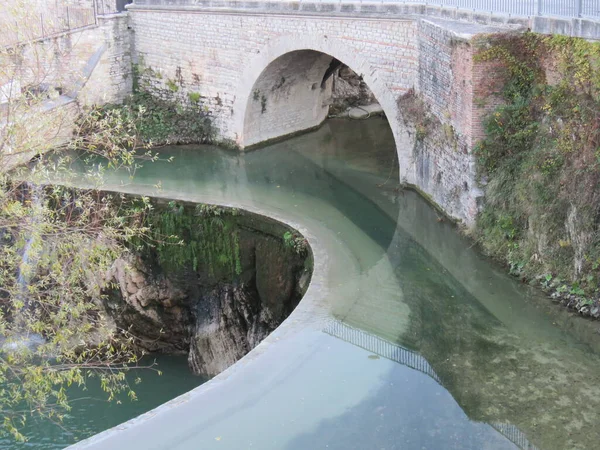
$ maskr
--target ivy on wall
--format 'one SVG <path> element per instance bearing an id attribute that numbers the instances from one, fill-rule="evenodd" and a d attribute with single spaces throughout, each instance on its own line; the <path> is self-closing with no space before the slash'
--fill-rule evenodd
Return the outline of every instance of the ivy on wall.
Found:
<path id="1" fill-rule="evenodd" d="M 538 279 L 570 291 L 575 289 L 589 304 L 598 292 L 600 271 L 600 44 L 576 38 L 525 33 L 487 36 L 480 39 L 477 60 L 498 62 L 503 83 L 500 91 L 485 94 L 501 99 L 502 104 L 491 113 L 485 122 L 486 137 L 475 147 L 480 175 L 486 186 L 486 202 L 475 231 L 476 237 L 486 251 L 509 265 L 512 272 L 526 279 Z"/>

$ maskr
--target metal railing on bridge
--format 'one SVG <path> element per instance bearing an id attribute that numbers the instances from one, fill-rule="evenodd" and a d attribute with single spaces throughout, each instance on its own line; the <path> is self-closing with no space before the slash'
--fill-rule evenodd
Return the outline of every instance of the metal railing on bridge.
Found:
<path id="1" fill-rule="evenodd" d="M 125 6 L 133 2 L 133 0 L 93 0 L 95 8 L 97 15 L 101 15 L 112 14 L 126 11 Z"/>
<path id="2" fill-rule="evenodd" d="M 53 36 L 58 34 L 83 28 L 92 25 L 96 24 L 96 17 L 95 10 L 91 7 L 65 6 L 54 6 L 40 11 L 16 11 L 13 13 L 9 12 L 0 18 L 0 47 L 5 47 L 15 45 L 24 42 L 28 42 Z"/>
<path id="3" fill-rule="evenodd" d="M 10 10 L 0 17 L 0 47 L 10 47 L 27 42 L 35 41 L 55 36 L 59 34 L 78 30 L 98 23 L 98 16 L 113 14 L 125 11 L 125 5 L 132 3 L 132 0 L 88 0 L 86 6 L 64 4 L 48 6 L 36 11 L 20 9 Z"/>
<path id="4" fill-rule="evenodd" d="M 446 0 L 430 1 L 422 2 L 409 0 L 403 3 L 422 3 L 439 6 L 448 7 L 454 7 L 458 9 L 522 16 L 551 16 L 573 18 L 600 18 L 600 0 Z M 389 1 L 394 2 L 399 0 L 382 0 L 385 2 Z"/>
<path id="5" fill-rule="evenodd" d="M 536 16 L 545 16 L 569 18 L 585 18 L 600 19 L 600 0 L 439 0 L 435 1 L 417 0 L 316 0 L 317 2 L 330 3 L 392 3 L 425 5 L 455 8 L 461 10 L 531 17 Z"/>

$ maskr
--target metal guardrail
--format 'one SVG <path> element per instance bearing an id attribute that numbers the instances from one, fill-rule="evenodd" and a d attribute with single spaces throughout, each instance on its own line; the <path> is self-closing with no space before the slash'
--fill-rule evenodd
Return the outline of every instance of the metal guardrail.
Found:
<path id="1" fill-rule="evenodd" d="M 35 41 L 55 36 L 62 33 L 74 31 L 97 24 L 98 16 L 113 14 L 125 11 L 125 5 L 132 3 L 132 0 L 89 0 L 87 6 L 74 6 L 70 5 L 54 6 L 36 12 L 32 11 L 25 11 L 17 17 L 9 13 L 4 16 L 0 17 L 0 47 L 10 47 L 27 42 Z"/>
<path id="2" fill-rule="evenodd" d="M 96 16 L 95 11 L 92 7 L 59 6 L 39 12 L 26 12 L 23 17 L 16 17 L 8 15 L 0 18 L 0 47 L 5 47 L 46 38 L 62 33 L 75 30 L 96 24 Z"/>
<path id="3" fill-rule="evenodd" d="M 293 3 L 361 4 L 366 3 L 373 4 L 396 5 L 429 6 L 447 8 L 455 8 L 460 11 L 465 11 L 509 15 L 520 17 L 536 17 L 534 16 L 565 18 L 600 19 L 600 0 L 432 0 L 302 0 L 298 0 Z M 188 6 L 192 7 L 197 6 L 219 6 L 235 4 L 242 9 L 250 4 L 255 3 L 251 0 L 244 2 L 230 2 L 217 0 L 213 1 L 209 0 L 134 0 L 135 4 L 141 6 L 168 6 L 177 7 Z M 265 2 L 274 4 L 283 3 L 292 3 L 294 0 L 265 0 Z"/>
<path id="4" fill-rule="evenodd" d="M 93 0 L 95 8 L 97 15 L 104 15 L 118 13 L 126 11 L 125 6 L 133 2 L 133 0 Z"/>
<path id="5" fill-rule="evenodd" d="M 459 9 L 522 16 L 550 16 L 572 18 L 600 18 L 600 0 L 454 0 L 422 1 L 400 1 L 403 3 L 428 4 L 427 5 L 447 7 L 455 7 Z M 381 0 L 385 2 L 398 2 L 398 0 Z"/>

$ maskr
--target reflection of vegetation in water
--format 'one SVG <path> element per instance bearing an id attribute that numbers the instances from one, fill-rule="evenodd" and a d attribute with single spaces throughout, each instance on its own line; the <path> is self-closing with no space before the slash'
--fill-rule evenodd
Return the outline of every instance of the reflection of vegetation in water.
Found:
<path id="1" fill-rule="evenodd" d="M 242 272 L 240 259 L 239 232 L 235 218 L 239 213 L 236 209 L 227 209 L 211 205 L 197 205 L 193 207 L 175 202 L 169 202 L 168 207 L 155 210 L 149 214 L 146 220 L 152 235 L 152 239 L 156 242 L 154 249 L 160 266 L 168 272 L 175 273 L 187 267 L 192 267 L 194 271 L 198 271 L 200 265 L 205 266 L 208 270 L 209 276 L 213 277 L 222 275 L 238 275 Z"/>
<path id="2" fill-rule="evenodd" d="M 483 374 L 484 370 L 472 370 L 474 365 L 478 368 L 486 367 L 490 360 L 504 354 L 507 349 L 494 341 L 494 334 L 502 324 L 475 299 L 435 261 L 429 258 L 427 254 L 410 239 L 405 239 L 391 257 L 396 263 L 397 271 L 401 271 L 402 288 L 411 312 L 411 323 L 408 331 L 401 339 L 401 344 L 418 351 L 425 356 L 441 379 L 443 384 L 452 394 L 472 420 L 487 420 L 485 400 L 473 386 L 481 385 L 479 377 Z M 472 384 L 470 389 L 464 388 Z"/>
<path id="3" fill-rule="evenodd" d="M 506 422 L 514 424 L 526 434 L 540 448 L 593 448 L 593 443 L 598 437 L 598 432 L 584 433 L 576 431 L 583 427 L 591 427 L 595 420 L 600 394 L 598 365 L 584 349 L 576 347 L 562 348 L 554 341 L 548 341 L 543 334 L 525 337 L 512 332 L 486 309 L 438 264 L 408 239 L 389 256 L 394 261 L 411 314 L 411 323 L 408 331 L 400 340 L 402 345 L 416 349 L 425 357 L 439 376 L 444 387 L 449 390 L 471 420 L 493 423 Z M 571 434 L 564 432 L 567 428 L 575 431 Z"/>

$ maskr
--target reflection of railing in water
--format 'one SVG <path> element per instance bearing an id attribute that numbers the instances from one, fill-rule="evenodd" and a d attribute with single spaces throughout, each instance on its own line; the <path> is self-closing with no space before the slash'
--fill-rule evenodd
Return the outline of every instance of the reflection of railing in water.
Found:
<path id="1" fill-rule="evenodd" d="M 324 332 L 383 357 L 394 361 L 426 374 L 439 383 L 443 383 L 425 358 L 419 354 L 403 347 L 345 324 L 339 321 L 333 321 L 325 328 Z"/>
<path id="2" fill-rule="evenodd" d="M 530 442 L 528 440 L 523 432 L 518 428 L 514 425 L 507 423 L 490 423 L 491 426 L 503 435 L 522 450 L 538 450 L 538 448 Z"/>
<path id="3" fill-rule="evenodd" d="M 418 353 L 405 348 L 397 344 L 395 344 L 361 330 L 352 327 L 340 321 L 334 320 L 329 323 L 323 331 L 330 335 L 369 351 L 377 355 L 419 371 L 429 376 L 443 386 L 443 382 L 425 358 Z M 522 450 L 539 450 L 529 441 L 524 434 L 517 426 L 507 423 L 490 423 L 491 426 Z"/>

